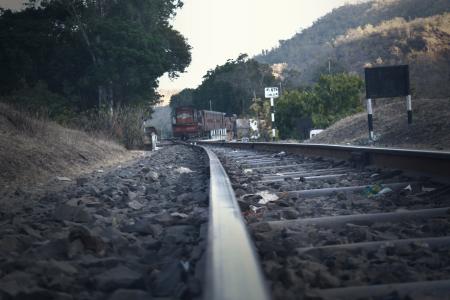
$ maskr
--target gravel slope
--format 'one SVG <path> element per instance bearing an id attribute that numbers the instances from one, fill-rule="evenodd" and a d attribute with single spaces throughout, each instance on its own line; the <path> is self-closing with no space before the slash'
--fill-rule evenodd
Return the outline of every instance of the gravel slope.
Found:
<path id="1" fill-rule="evenodd" d="M 408 126 L 407 122 L 406 107 L 406 100 L 378 100 L 374 108 L 374 131 L 376 136 L 376 140 L 372 145 L 383 147 L 393 147 L 419 149 L 446 150 L 450 150 L 450 99 L 413 99 L 413 124 Z M 368 135 L 367 114 L 365 112 L 345 118 L 339 121 L 320 134 L 306 142 L 315 143 L 340 144 L 365 145 L 369 145 Z"/>

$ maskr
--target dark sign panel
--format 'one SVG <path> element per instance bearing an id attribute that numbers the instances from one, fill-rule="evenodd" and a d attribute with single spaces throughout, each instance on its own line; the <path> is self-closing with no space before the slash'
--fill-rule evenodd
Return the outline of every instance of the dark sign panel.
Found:
<path id="1" fill-rule="evenodd" d="M 304 139 L 308 139 L 309 137 L 310 130 L 313 128 L 313 123 L 311 118 L 296 118 L 293 120 L 295 125 L 296 130 L 299 135 L 299 138 Z"/>
<path id="2" fill-rule="evenodd" d="M 400 65 L 396 66 L 392 66 L 369 68 L 365 68 L 366 99 L 397 97 L 410 95 L 409 69 L 408 65 Z"/>

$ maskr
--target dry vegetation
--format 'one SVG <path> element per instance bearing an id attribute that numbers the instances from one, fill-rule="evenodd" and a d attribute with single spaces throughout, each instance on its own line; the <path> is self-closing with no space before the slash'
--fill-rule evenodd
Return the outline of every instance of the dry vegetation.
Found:
<path id="1" fill-rule="evenodd" d="M 299 74 L 293 74 L 286 84 L 306 86 L 316 81 L 320 73 L 328 73 L 328 62 L 331 58 L 331 68 L 333 72 L 355 72 L 362 74 L 365 65 L 377 65 L 407 63 L 411 65 L 412 79 L 412 84 L 416 91 L 417 96 L 425 98 L 440 98 L 449 96 L 450 52 L 449 46 L 450 42 L 449 22 L 450 0 L 373 0 L 351 5 L 345 5 L 334 10 L 318 20 L 310 27 L 301 31 L 289 40 L 281 41 L 279 47 L 266 51 L 255 58 L 261 62 L 272 64 L 287 63 L 287 69 L 295 69 Z"/>
<path id="2" fill-rule="evenodd" d="M 377 27 L 370 25 L 349 30 L 346 34 L 336 38 L 335 59 L 348 68 L 362 74 L 364 67 L 380 65 L 410 64 L 411 72 L 411 84 L 414 95 L 418 97 L 437 98 L 447 97 L 450 93 L 450 55 L 450 12 L 442 15 L 426 18 L 419 18 L 409 22 L 401 18 L 397 18 L 383 22 Z"/>
<path id="3" fill-rule="evenodd" d="M 378 102 L 374 109 L 374 129 L 377 141 L 373 145 L 383 147 L 392 147 L 417 149 L 445 150 L 450 151 L 450 99 L 413 99 L 413 125 L 407 125 L 406 104 L 404 100 L 377 100 Z M 315 143 L 344 144 L 361 145 L 368 145 L 368 136 L 367 113 L 361 113 L 346 118 L 339 121 L 320 134 L 308 142 Z"/>
<path id="4" fill-rule="evenodd" d="M 6 104 L 0 103 L 0 193 L 12 190 L 16 188 L 27 189 L 60 176 L 70 177 L 123 160 L 131 158 L 133 154 L 127 152 L 125 148 L 111 141 L 92 136 L 80 131 L 65 128 L 53 122 L 34 119 L 29 114 L 15 110 Z"/>

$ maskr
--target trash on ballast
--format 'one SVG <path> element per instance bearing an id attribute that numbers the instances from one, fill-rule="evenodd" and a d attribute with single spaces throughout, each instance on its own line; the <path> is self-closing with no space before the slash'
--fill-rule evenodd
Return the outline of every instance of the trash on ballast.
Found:
<path id="1" fill-rule="evenodd" d="M 404 190 L 411 191 L 412 191 L 412 188 L 410 184 L 404 188 Z"/>
<path id="2" fill-rule="evenodd" d="M 245 174 L 249 174 L 253 172 L 253 170 L 251 169 L 244 169 L 243 172 Z"/>
<path id="3" fill-rule="evenodd" d="M 387 187 L 383 188 L 383 189 L 379 191 L 377 195 L 381 195 L 386 194 L 393 192 L 393 190 L 391 188 Z"/>
<path id="4" fill-rule="evenodd" d="M 169 214 L 173 217 L 177 217 L 183 219 L 189 218 L 188 217 L 188 215 L 183 213 L 174 212 L 174 213 Z"/>
<path id="5" fill-rule="evenodd" d="M 66 177 L 61 177 L 57 176 L 56 179 L 59 181 L 66 181 L 67 182 L 72 181 L 70 178 Z"/>
<path id="6" fill-rule="evenodd" d="M 428 188 L 424 186 L 422 186 L 422 192 L 431 192 L 436 190 L 436 188 Z"/>
<path id="7" fill-rule="evenodd" d="M 275 194 L 271 193 L 268 191 L 262 191 L 260 192 L 259 192 L 255 195 L 258 195 L 262 197 L 263 198 L 258 201 L 258 204 L 266 204 L 270 202 L 274 202 L 278 200 L 280 198 Z"/>
<path id="8" fill-rule="evenodd" d="M 97 169 L 97 173 L 104 173 L 104 170 L 103 169 L 99 169 L 98 171 Z"/>
<path id="9" fill-rule="evenodd" d="M 363 193 L 368 197 L 371 197 L 376 195 L 381 191 L 382 187 L 380 185 L 376 184 L 377 185 L 368 186 L 365 188 Z"/>
<path id="10" fill-rule="evenodd" d="M 190 267 L 190 265 L 189 261 L 184 261 L 180 260 L 180 264 L 182 268 L 185 272 L 188 272 Z"/>
<path id="11" fill-rule="evenodd" d="M 258 218 L 262 218 L 265 210 L 265 207 L 259 207 L 252 205 L 249 206 L 250 209 L 246 211 L 245 211 L 241 214 L 247 219 L 256 217 Z"/>
<path id="12" fill-rule="evenodd" d="M 185 174 L 191 173 L 195 172 L 190 169 L 186 167 L 180 167 L 176 169 L 175 170 L 175 171 L 181 174 Z"/>
<path id="13" fill-rule="evenodd" d="M 286 152 L 284 151 L 280 151 L 282 152 L 277 153 L 271 156 L 274 157 L 281 157 L 286 156 Z"/>
<path id="14" fill-rule="evenodd" d="M 128 206 L 133 209 L 138 210 L 142 209 L 145 205 L 144 205 L 139 202 L 135 200 L 134 200 L 130 202 L 129 201 Z"/>
<path id="15" fill-rule="evenodd" d="M 252 205 L 250 205 L 250 211 L 254 213 L 260 213 L 264 211 L 266 209 L 263 207 L 259 207 Z"/>
<path id="16" fill-rule="evenodd" d="M 371 174 L 370 177 L 370 178 L 374 178 L 380 176 L 380 174 L 378 173 L 373 173 L 375 174 Z"/>

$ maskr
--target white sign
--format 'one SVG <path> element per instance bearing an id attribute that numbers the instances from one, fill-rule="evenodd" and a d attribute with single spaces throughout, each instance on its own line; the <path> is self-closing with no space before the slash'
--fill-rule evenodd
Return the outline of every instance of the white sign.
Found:
<path id="1" fill-rule="evenodd" d="M 265 98 L 278 98 L 279 96 L 279 94 L 278 87 L 266 87 L 265 90 Z"/>

